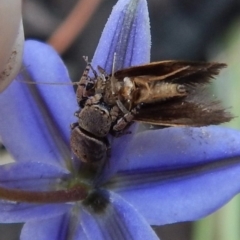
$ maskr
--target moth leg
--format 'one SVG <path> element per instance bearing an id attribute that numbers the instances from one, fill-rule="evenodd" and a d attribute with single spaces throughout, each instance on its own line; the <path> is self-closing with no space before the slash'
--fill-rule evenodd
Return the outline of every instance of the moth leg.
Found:
<path id="1" fill-rule="evenodd" d="M 129 110 L 126 114 L 125 113 L 123 117 L 121 117 L 113 127 L 113 131 L 116 132 L 120 132 L 120 133 L 134 120 L 134 116 L 137 114 L 140 107 L 140 104 L 138 105 L 130 111 Z"/>
<path id="2" fill-rule="evenodd" d="M 122 112 L 124 114 L 126 114 L 130 111 L 128 110 L 127 109 L 120 100 L 119 101 L 117 98 L 116 103 L 118 107 Z"/>
<path id="3" fill-rule="evenodd" d="M 148 90 L 150 93 L 150 88 L 148 80 L 147 82 L 146 79 L 141 77 L 135 77 L 133 80 L 133 82 L 137 85 L 135 86 L 141 87 L 145 87 L 147 91 Z"/>

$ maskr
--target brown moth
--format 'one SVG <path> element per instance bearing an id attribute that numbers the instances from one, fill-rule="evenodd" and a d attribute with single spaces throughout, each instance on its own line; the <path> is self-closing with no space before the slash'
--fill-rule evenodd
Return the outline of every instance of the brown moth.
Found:
<path id="1" fill-rule="evenodd" d="M 169 127 L 174 126 L 194 126 L 198 127 L 226 122 L 232 119 L 231 114 L 225 111 L 219 102 L 210 98 L 206 91 L 205 87 L 219 72 L 226 64 L 220 63 L 216 63 L 180 61 L 174 61 L 170 60 L 151 63 L 119 70 L 110 75 L 105 72 L 100 66 L 98 75 L 89 62 L 80 81 L 77 91 L 77 101 L 83 109 L 75 114 L 80 121 L 72 126 L 71 147 L 76 156 L 83 161 L 88 163 L 97 164 L 106 162 L 109 155 L 110 148 L 107 139 L 107 134 L 111 134 L 115 135 L 124 131 L 128 125 L 135 121 L 161 126 Z M 93 78 L 89 77 L 88 73 L 91 68 L 94 74 Z"/>
<path id="2" fill-rule="evenodd" d="M 135 107 L 140 104 L 142 105 L 132 120 L 163 126 L 203 126 L 227 122 L 232 119 L 232 115 L 226 111 L 216 99 L 212 99 L 206 92 L 205 85 L 210 83 L 211 79 L 218 75 L 220 70 L 227 65 L 222 63 L 209 62 L 167 61 L 162 61 L 129 68 L 117 71 L 113 76 L 119 81 L 128 82 L 119 89 L 119 97 L 125 106 L 129 107 L 130 112 Z M 130 91 L 128 86 L 132 84 Z"/>

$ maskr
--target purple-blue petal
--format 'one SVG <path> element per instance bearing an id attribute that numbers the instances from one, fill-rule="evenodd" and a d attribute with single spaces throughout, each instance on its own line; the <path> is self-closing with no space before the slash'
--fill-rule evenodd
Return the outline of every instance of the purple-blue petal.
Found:
<path id="1" fill-rule="evenodd" d="M 155 130 L 150 130 L 136 134 L 128 148 L 125 158 L 121 163 L 122 165 L 119 169 L 119 171 L 126 170 L 153 168 L 159 167 L 162 169 L 172 169 L 186 167 L 208 162 L 217 161 L 220 159 L 232 157 L 240 157 L 240 131 L 218 126 L 208 126 L 210 127 L 193 128 L 189 127 L 177 128 L 178 127 Z"/>
<path id="2" fill-rule="evenodd" d="M 220 127 L 205 127 L 203 128 L 172 128 L 160 130 L 143 132 L 137 135 L 129 147 L 125 162 L 123 161 L 122 168 L 116 176 L 110 180 L 106 186 L 119 194 L 139 211 L 147 220 L 151 225 L 159 225 L 182 221 L 196 220 L 209 214 L 219 208 L 240 191 L 240 135 L 238 131 Z"/>
<path id="3" fill-rule="evenodd" d="M 3 223 L 13 223 L 30 221 L 35 220 L 45 219 L 57 216 L 63 214 L 67 212 L 71 209 L 72 205 L 70 204 L 42 204 L 44 205 L 36 204 L 31 204 L 15 202 L 9 202 L 1 200 L 0 203 L 1 214 L 0 215 L 0 222 Z"/>
<path id="4" fill-rule="evenodd" d="M 30 221 L 24 224 L 21 234 L 21 240 L 50 240 L 48 239 L 55 240 L 61 240 L 70 239 L 74 240 L 81 239 L 85 239 L 83 235 L 81 237 L 83 238 L 74 238 L 71 234 L 71 229 L 68 228 L 70 221 L 69 213 L 67 214 L 60 215 L 59 216 L 38 221 Z"/>
<path id="5" fill-rule="evenodd" d="M 83 240 L 87 239 L 81 227 L 82 226 L 77 225 L 76 228 L 71 228 L 75 223 L 74 224 L 74 219 L 72 219 L 72 223 L 68 212 L 68 214 L 59 215 L 59 216 L 45 220 L 37 221 L 31 221 L 24 224 L 21 234 L 21 240 L 33 240 L 31 239 L 38 240 L 65 240 L 67 239 L 76 240 L 80 239 Z"/>
<path id="6" fill-rule="evenodd" d="M 40 240 L 50 240 L 48 239 L 55 240 L 62 240 L 66 239 L 66 230 L 68 223 L 67 225 L 65 214 L 54 218 L 50 218 L 46 220 L 32 221 L 25 223 L 22 229 L 21 236 L 21 240 L 33 240 L 31 239 Z"/>
<path id="7" fill-rule="evenodd" d="M 0 185 L 6 187 L 17 189 L 30 190 L 36 191 L 36 189 L 39 191 L 45 191 L 56 190 L 56 188 L 59 184 L 61 179 L 65 179 L 69 177 L 69 172 L 65 169 L 61 167 L 57 167 L 56 165 L 47 164 L 42 162 L 37 162 L 21 162 L 11 163 L 4 165 L 0 166 Z"/>
<path id="8" fill-rule="evenodd" d="M 57 217 L 46 219 L 48 220 L 33 221 L 27 222 L 24 226 L 21 233 L 21 240 L 35 239 L 38 240 L 63 240 L 67 239 L 76 240 L 80 239 L 83 240 L 88 239 L 82 227 L 79 223 L 79 217 L 81 217 L 81 214 L 77 214 L 74 210 L 79 211 L 75 208 L 71 209 L 73 210 L 65 214 L 57 216 Z"/>
<path id="9" fill-rule="evenodd" d="M 70 130 L 69 126 L 74 120 L 73 114 L 77 107 L 74 91 L 72 85 L 53 85 L 55 84 L 45 85 L 42 84 L 32 85 L 18 81 L 14 81 L 8 89 L 4 93 L 0 94 L 0 134 L 4 144 L 17 161 L 33 161 L 48 162 L 65 165 L 65 161 L 68 161 L 70 157 L 69 141 L 70 135 Z M 25 43 L 24 60 L 24 64 L 25 68 L 18 78 L 19 80 L 41 82 L 58 83 L 71 83 L 66 69 L 62 61 L 56 52 L 49 45 L 35 41 L 28 41 Z"/>
<path id="10" fill-rule="evenodd" d="M 144 174 L 136 174 L 134 179 L 128 179 L 128 183 L 125 178 L 127 177 L 118 179 L 132 185 L 130 188 L 114 189 L 116 191 L 127 201 L 135 207 L 146 219 L 151 225 L 162 225 L 177 222 L 198 220 L 212 213 L 221 207 L 234 196 L 239 193 L 240 187 L 240 167 L 239 165 L 221 169 L 218 171 L 205 171 L 200 174 L 192 172 L 190 176 L 187 175 L 179 176 L 177 170 L 175 173 L 175 177 L 171 176 L 167 179 L 160 181 L 157 176 L 148 177 L 147 175 L 143 182 Z M 158 174 L 166 177 L 164 172 L 159 172 Z M 139 184 L 141 178 L 143 183 Z"/>
<path id="11" fill-rule="evenodd" d="M 150 61 L 150 43 L 151 45 L 150 29 L 148 12 L 146 0 L 119 0 L 115 6 L 110 16 L 104 29 L 97 48 L 94 55 L 92 63 L 94 67 L 100 66 L 106 70 L 106 72 L 110 74 L 112 70 L 113 58 L 115 52 L 116 54 L 115 70 L 117 70 L 135 65 L 146 63 Z"/>
<path id="12" fill-rule="evenodd" d="M 147 240 L 155 239 L 159 239 L 149 225 L 141 215 L 137 212 L 133 206 L 128 203 L 118 195 L 110 192 L 110 203 L 105 210 L 101 213 L 93 213 L 90 209 L 83 208 L 81 212 L 81 224 L 85 232 L 89 239 L 99 240 L 124 239 L 133 239 L 141 240 L 149 239 Z"/>

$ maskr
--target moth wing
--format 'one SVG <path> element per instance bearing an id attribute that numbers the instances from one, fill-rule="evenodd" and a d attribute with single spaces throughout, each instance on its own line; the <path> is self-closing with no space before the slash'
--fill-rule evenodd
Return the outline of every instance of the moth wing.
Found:
<path id="1" fill-rule="evenodd" d="M 207 98 L 206 94 L 200 93 L 195 93 L 183 98 L 176 98 L 172 99 L 162 102 L 151 104 L 146 104 L 141 107 L 138 113 L 134 118 L 134 121 L 138 121 L 150 124 L 162 126 L 205 126 L 214 124 L 215 125 L 230 121 L 233 118 L 232 115 L 222 108 L 218 101 L 210 100 Z"/>
<path id="2" fill-rule="evenodd" d="M 182 71 L 177 73 L 173 76 L 168 77 L 164 80 L 167 82 L 177 83 L 181 84 L 192 85 L 196 85 L 209 83 L 211 79 L 212 79 L 217 75 L 218 75 L 221 69 L 226 67 L 227 65 L 223 63 L 199 63 L 199 65 L 191 66 L 190 64 L 187 69 L 183 69 Z"/>
<path id="3" fill-rule="evenodd" d="M 151 79 L 158 80 L 162 80 L 168 82 L 172 82 L 184 84 L 184 83 L 188 84 L 195 83 L 207 83 L 214 75 L 218 75 L 219 71 L 227 65 L 222 63 L 209 62 L 211 63 L 205 62 L 198 62 L 184 61 L 171 60 L 167 61 L 154 62 L 144 65 L 136 66 L 124 69 L 118 71 L 114 73 L 115 78 L 121 81 L 125 77 L 135 77 L 146 76 L 146 82 L 147 81 L 151 81 Z M 147 76 L 152 76 L 148 78 Z"/>

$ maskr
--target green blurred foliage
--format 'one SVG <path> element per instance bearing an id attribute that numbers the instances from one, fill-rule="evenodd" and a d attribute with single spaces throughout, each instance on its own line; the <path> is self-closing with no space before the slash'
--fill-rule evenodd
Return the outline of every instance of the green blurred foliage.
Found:
<path id="1" fill-rule="evenodd" d="M 240 90 L 240 19 L 231 27 L 223 40 L 220 45 L 221 46 L 221 50 L 219 54 L 215 60 L 220 62 L 224 62 L 228 64 L 228 67 L 222 71 L 217 81 L 215 81 L 213 87 L 214 87 L 214 91 L 218 97 L 223 101 L 224 106 L 229 107 L 231 111 L 235 117 L 230 123 L 226 124 L 229 127 L 240 129 L 240 96 L 239 98 Z"/>
<path id="2" fill-rule="evenodd" d="M 217 46 L 214 46 L 210 55 L 214 55 L 218 50 L 219 54 L 212 60 L 227 63 L 228 67 L 224 69 L 217 80 L 213 84 L 213 91 L 223 103 L 225 107 L 229 108 L 229 109 L 235 117 L 230 123 L 225 124 L 226 126 L 237 129 L 240 129 L 240 19 L 231 27 L 225 36 Z M 208 217 L 195 223 L 193 231 L 193 240 L 240 240 L 240 196 L 237 196 L 221 209 Z"/>

